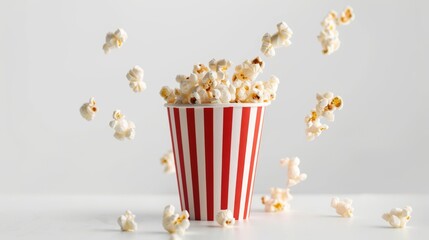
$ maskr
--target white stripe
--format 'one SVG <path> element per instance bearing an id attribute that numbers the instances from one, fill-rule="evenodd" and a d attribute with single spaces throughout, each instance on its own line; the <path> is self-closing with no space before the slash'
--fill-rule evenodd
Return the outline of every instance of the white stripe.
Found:
<path id="1" fill-rule="evenodd" d="M 186 112 L 186 108 L 180 108 L 179 111 L 181 127 L 182 139 L 183 151 L 185 170 L 186 183 L 188 196 L 189 213 L 191 219 L 195 219 L 195 215 L 193 199 L 192 177 L 192 174 L 190 160 L 189 145 L 188 132 L 187 119 Z"/>
<path id="2" fill-rule="evenodd" d="M 244 164 L 242 187 L 240 202 L 239 218 L 240 220 L 244 218 L 244 213 L 246 200 L 246 196 L 248 181 L 250 167 L 252 150 L 255 127 L 257 112 L 257 108 L 253 106 L 250 110 L 249 123 L 247 139 L 246 152 Z"/>
<path id="3" fill-rule="evenodd" d="M 213 129 L 214 141 L 213 139 L 214 147 L 214 160 L 213 158 L 214 166 L 214 207 L 213 211 L 214 215 L 220 210 L 221 187 L 221 183 L 222 177 L 221 178 L 222 168 L 222 158 L 223 128 L 223 108 L 213 108 Z"/>
<path id="4" fill-rule="evenodd" d="M 260 121 L 260 125 L 258 135 L 257 143 L 255 151 L 255 160 L 253 172 L 253 179 L 252 179 L 250 184 L 251 184 L 249 200 L 249 203 L 247 216 L 249 216 L 250 210 L 252 206 L 251 205 L 252 203 L 254 182 L 256 172 L 257 164 L 259 157 L 259 148 L 261 137 L 261 132 L 263 127 L 263 123 L 265 107 L 262 107 L 261 112 Z"/>
<path id="5" fill-rule="evenodd" d="M 205 161 L 205 150 L 204 127 L 204 108 L 195 109 L 196 141 L 197 147 L 198 169 L 199 186 L 200 208 L 200 214 L 201 220 L 207 220 L 207 207 L 206 184 Z"/>
<path id="6" fill-rule="evenodd" d="M 175 152 L 174 153 L 176 164 L 177 166 L 176 173 L 178 177 L 179 191 L 180 192 L 181 206 L 182 210 L 186 209 L 185 208 L 184 194 L 183 189 L 181 171 L 180 164 L 179 151 L 177 142 L 177 138 L 175 122 L 174 108 L 168 108 L 168 111 L 169 109 L 171 120 L 170 118 L 172 131 L 172 136 L 174 147 Z"/>
<path id="7" fill-rule="evenodd" d="M 233 213 L 234 211 L 235 198 L 236 186 L 237 172 L 238 164 L 239 148 L 240 138 L 241 126 L 242 114 L 243 108 L 234 108 L 233 113 L 232 132 L 231 143 L 230 166 L 229 176 L 228 197 L 228 209 L 230 209 Z"/>

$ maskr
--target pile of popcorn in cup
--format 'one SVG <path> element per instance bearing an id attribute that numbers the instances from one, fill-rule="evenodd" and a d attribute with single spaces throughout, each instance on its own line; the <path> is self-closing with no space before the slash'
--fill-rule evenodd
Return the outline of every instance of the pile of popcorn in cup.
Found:
<path id="1" fill-rule="evenodd" d="M 255 80 L 265 67 L 265 62 L 258 56 L 233 67 L 232 73 L 228 73 L 234 63 L 226 59 L 211 59 L 207 65 L 200 63 L 194 65 L 190 75 L 176 75 L 176 82 L 180 85 L 174 89 L 164 85 L 159 93 L 167 104 L 215 104 L 238 103 L 266 103 L 275 100 L 279 84 L 279 79 L 273 75 L 265 81 Z M 307 179 L 307 174 L 299 172 L 300 159 L 297 157 L 281 159 L 280 165 L 287 168 L 287 182 L 285 188 L 270 188 L 270 195 L 260 198 L 266 212 L 281 212 L 290 208 L 289 202 L 293 199 L 289 189 Z M 328 129 L 328 125 L 322 123 L 321 118 L 333 122 L 335 118 L 334 111 L 343 108 L 343 101 L 341 97 L 329 92 L 316 95 L 317 104 L 305 118 L 306 128 L 305 132 L 308 141 L 312 141 L 324 131 Z M 341 14 L 331 11 L 321 23 L 323 28 L 318 37 L 322 47 L 322 53 L 326 55 L 332 54 L 339 49 L 340 44 L 337 27 L 349 24 L 355 17 L 352 7 L 347 7 Z M 263 35 L 260 51 L 266 57 L 275 57 L 277 48 L 290 46 L 293 33 L 289 26 L 284 22 L 280 22 L 277 26 L 277 30 L 274 34 L 267 33 Z M 164 210 L 162 220 L 162 225 L 169 234 L 183 234 L 190 226 L 189 213 L 185 210 L 180 213 L 175 213 L 175 208 L 171 205 L 167 205 Z M 113 136 L 119 140 L 129 139 L 133 140 L 136 132 L 134 123 L 126 118 L 120 110 L 115 110 L 109 125 L 114 131 Z M 410 218 L 412 208 L 408 206 L 404 208 L 395 208 L 381 217 L 393 227 L 398 228 L 405 227 Z M 116 49 L 120 49 L 128 38 L 128 34 L 122 28 L 115 31 L 107 33 L 102 49 L 107 54 Z M 138 93 L 145 91 L 148 85 L 143 81 L 144 71 L 140 66 L 135 66 L 125 75 L 133 92 Z M 354 210 L 351 199 L 341 200 L 335 196 L 330 204 L 341 217 L 352 218 Z M 136 216 L 128 210 L 118 218 L 118 223 L 122 231 L 132 232 L 137 230 Z M 81 116 L 88 121 L 92 121 L 99 110 L 94 97 L 91 97 L 88 102 L 83 103 L 80 109 Z M 218 212 L 215 219 L 219 226 L 226 227 L 234 225 L 235 221 L 231 210 L 225 209 Z M 160 158 L 165 173 L 175 173 L 174 154 L 170 151 Z"/>

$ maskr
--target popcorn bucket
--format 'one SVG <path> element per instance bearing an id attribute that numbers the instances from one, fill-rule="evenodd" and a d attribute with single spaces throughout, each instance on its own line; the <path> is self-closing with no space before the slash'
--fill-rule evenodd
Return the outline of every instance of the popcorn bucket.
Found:
<path id="1" fill-rule="evenodd" d="M 230 104 L 204 104 L 196 105 L 166 104 L 169 120 L 172 144 L 175 160 L 177 182 L 182 210 L 189 210 L 191 220 L 214 220 L 216 213 L 220 210 L 228 209 L 232 211 L 236 220 L 248 219 L 253 192 L 255 174 L 258 158 L 261 134 L 266 103 L 244 104 L 232 103 Z"/>

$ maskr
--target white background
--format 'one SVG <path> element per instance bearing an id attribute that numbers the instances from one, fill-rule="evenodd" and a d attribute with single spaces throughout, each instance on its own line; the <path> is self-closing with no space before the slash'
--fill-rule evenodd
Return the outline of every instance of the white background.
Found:
<path id="1" fill-rule="evenodd" d="M 429 168 L 427 153 L 429 132 L 428 83 L 428 31 L 427 2 L 406 0 L 366 1 L 206 1 L 7 1 L 1 0 L 0 8 L 0 194 L 144 194 L 177 192 L 174 175 L 164 175 L 158 159 L 171 147 L 166 111 L 158 92 L 162 85 L 175 85 L 175 74 L 189 74 L 194 63 L 206 63 L 212 58 L 228 58 L 236 64 L 259 55 L 260 39 L 265 32 L 275 32 L 277 22 L 284 20 L 294 31 L 291 48 L 277 50 L 277 57 L 266 59 L 266 69 L 259 79 L 264 80 L 274 73 L 281 81 L 277 99 L 267 110 L 255 188 L 256 193 L 266 193 L 269 187 L 285 185 L 285 170 L 278 167 L 279 158 L 298 155 L 301 159 L 301 169 L 309 175 L 309 179 L 293 192 L 319 193 L 429 193 L 427 172 Z M 305 142 L 303 118 L 315 104 L 315 92 L 332 91 L 344 98 L 345 107 L 336 113 L 336 120 L 315 142 Z M 350 25 L 339 28 L 342 45 L 337 53 L 324 57 L 316 37 L 321 29 L 319 23 L 331 9 L 342 11 L 349 4 L 355 9 L 356 19 Z M 120 142 L 113 138 L 113 130 L 108 126 L 113 110 L 118 108 L 138 126 L 135 140 Z M 106 32 L 124 27 L 130 37 L 122 48 L 105 55 L 101 49 Z M 125 74 L 135 65 L 143 66 L 148 90 L 137 95 L 129 89 Z M 95 96 L 100 110 L 93 122 L 86 122 L 79 114 L 79 106 L 91 96 Z"/>

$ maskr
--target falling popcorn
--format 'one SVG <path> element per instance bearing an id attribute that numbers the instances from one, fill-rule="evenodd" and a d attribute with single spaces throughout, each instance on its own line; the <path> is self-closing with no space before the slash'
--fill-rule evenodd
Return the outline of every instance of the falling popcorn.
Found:
<path id="1" fill-rule="evenodd" d="M 135 232 L 133 231 L 137 230 L 137 224 L 135 221 L 135 216 L 131 211 L 127 210 L 124 214 L 119 217 L 117 221 L 122 231 L 131 232 Z"/>
<path id="2" fill-rule="evenodd" d="M 320 118 L 325 118 L 329 121 L 333 122 L 335 119 L 334 110 L 341 110 L 343 106 L 343 101 L 340 96 L 336 96 L 331 92 L 325 92 L 327 93 L 318 94 L 316 95 L 317 103 L 315 109 L 313 109 L 309 115 L 305 117 L 306 128 L 305 132 L 308 141 L 312 141 L 321 134 L 321 133 L 329 128 L 329 126 L 320 122 Z"/>
<path id="3" fill-rule="evenodd" d="M 289 158 L 281 159 L 279 164 L 283 167 L 288 167 L 287 188 L 270 188 L 270 196 L 263 196 L 261 199 L 262 203 L 265 207 L 265 212 L 279 212 L 290 209 L 290 205 L 289 203 L 293 198 L 290 192 L 290 187 L 294 186 L 303 181 L 306 180 L 307 176 L 306 174 L 300 172 L 299 166 L 300 162 L 299 158 L 297 157 L 291 159 Z"/>
<path id="4" fill-rule="evenodd" d="M 305 131 L 307 139 L 307 141 L 312 141 L 317 137 L 325 130 L 329 129 L 329 126 L 325 124 L 321 124 L 320 121 L 320 119 L 315 119 L 317 120 L 313 121 L 307 123 L 307 127 Z"/>
<path id="5" fill-rule="evenodd" d="M 321 24 L 323 28 L 318 37 L 318 39 L 322 46 L 322 54 L 328 55 L 338 50 L 340 46 L 339 34 L 337 30 L 337 26 L 349 24 L 354 18 L 353 8 L 347 7 L 341 15 L 340 18 L 335 11 L 331 11 L 324 20 L 323 20 Z"/>
<path id="6" fill-rule="evenodd" d="M 235 219 L 233 216 L 233 215 L 232 211 L 228 210 L 220 210 L 216 215 L 216 222 L 223 227 L 226 227 L 234 225 L 235 221 Z"/>
<path id="7" fill-rule="evenodd" d="M 161 96 L 168 104 L 206 104 L 210 103 L 214 104 L 231 103 L 257 103 L 270 102 L 276 99 L 276 94 L 280 80 L 275 76 L 271 76 L 266 82 L 258 81 L 254 81 L 263 70 L 265 63 L 258 57 L 251 60 L 246 60 L 241 64 L 235 67 L 235 72 L 229 81 L 227 70 L 231 67 L 232 63 L 228 60 L 224 59 L 219 60 L 213 59 L 209 62 L 208 67 L 203 64 L 198 64 L 194 65 L 192 73 L 188 75 L 177 75 L 176 80 L 181 87 L 173 89 L 167 86 L 162 87 L 160 91 Z"/>
<path id="8" fill-rule="evenodd" d="M 289 158 L 281 159 L 280 162 L 281 166 L 289 168 L 288 169 L 288 177 L 287 186 L 290 187 L 294 186 L 303 181 L 307 179 L 307 174 L 304 173 L 300 173 L 299 164 L 300 164 L 300 160 L 297 156 L 293 158 Z"/>
<path id="9" fill-rule="evenodd" d="M 344 199 L 342 202 L 339 198 L 335 197 L 331 199 L 331 207 L 335 209 L 337 214 L 338 214 L 343 217 L 348 218 L 353 217 L 353 213 L 354 209 L 352 206 L 352 200 L 350 199 Z"/>
<path id="10" fill-rule="evenodd" d="M 289 201 L 293 199 L 293 197 L 290 193 L 290 188 L 285 188 L 287 189 L 281 188 L 271 188 L 270 190 L 271 194 L 271 198 L 276 199 L 278 199 L 285 202 Z"/>
<path id="11" fill-rule="evenodd" d="M 141 67 L 137 66 L 134 66 L 127 74 L 126 76 L 129 81 L 129 85 L 131 89 L 135 92 L 140 92 L 144 91 L 147 87 L 145 82 L 143 82 L 144 71 Z"/>
<path id="12" fill-rule="evenodd" d="M 126 120 L 124 115 L 119 111 L 121 110 L 115 110 L 113 114 L 113 116 L 114 120 L 113 120 L 109 123 L 110 127 L 114 129 L 115 131 L 114 137 L 119 140 L 122 140 L 126 138 L 130 140 L 133 140 L 135 136 L 135 125 L 132 121 Z"/>
<path id="13" fill-rule="evenodd" d="M 127 33 L 122 29 L 117 29 L 114 33 L 110 32 L 106 34 L 105 44 L 103 45 L 103 49 L 106 55 L 107 54 L 112 50 L 110 49 L 119 48 L 120 48 L 127 39 L 128 37 Z"/>
<path id="14" fill-rule="evenodd" d="M 176 213 L 175 214 L 175 209 L 173 205 L 169 205 L 165 207 L 163 215 L 163 219 L 162 223 L 165 230 L 171 234 L 178 233 L 178 234 L 182 234 L 189 228 L 190 224 L 189 218 L 189 214 L 187 210 L 182 211 L 180 214 Z"/>
<path id="15" fill-rule="evenodd" d="M 168 152 L 162 156 L 161 161 L 161 163 L 164 167 L 164 172 L 167 173 L 175 173 L 175 166 L 174 159 L 174 155 L 172 151 L 170 151 Z"/>
<path id="16" fill-rule="evenodd" d="M 402 208 L 395 208 L 391 209 L 391 211 L 382 215 L 382 218 L 386 221 L 393 227 L 397 228 L 401 228 L 405 227 L 409 220 L 410 222 L 411 216 L 412 208 L 409 206 L 406 207 L 401 209 Z"/>
<path id="17" fill-rule="evenodd" d="M 291 44 L 290 40 L 293 34 L 292 30 L 289 28 L 285 22 L 280 22 L 282 23 L 277 24 L 277 30 L 278 30 L 275 34 L 271 35 L 272 34 L 267 33 L 263 36 L 262 41 L 261 51 L 265 56 L 270 57 L 275 56 L 275 48 L 283 47 L 287 47 Z"/>
<path id="18" fill-rule="evenodd" d="M 81 106 L 80 111 L 81 116 L 88 121 L 90 121 L 94 119 L 95 115 L 98 110 L 97 105 L 96 107 L 96 102 L 94 97 L 91 97 L 88 103 L 85 103 Z"/>

